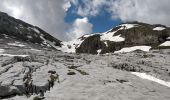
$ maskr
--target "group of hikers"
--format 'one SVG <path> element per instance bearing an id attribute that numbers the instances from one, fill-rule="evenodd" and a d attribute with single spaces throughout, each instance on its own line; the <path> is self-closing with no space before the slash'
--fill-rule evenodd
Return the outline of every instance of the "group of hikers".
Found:
<path id="1" fill-rule="evenodd" d="M 33 85 L 33 81 L 32 76 L 33 75 L 29 74 L 23 79 L 23 83 L 25 90 L 26 95 L 33 94 L 33 93 L 37 93 L 37 90 L 35 85 Z M 48 71 L 49 76 L 48 77 L 48 81 L 47 79 L 48 83 L 48 88 L 49 92 L 51 87 L 52 89 L 56 80 L 59 84 L 60 83 L 59 79 L 59 75 L 55 72 L 57 71 Z M 40 97 L 43 97 L 44 95 L 44 94 L 43 90 L 41 90 L 38 92 Z"/>

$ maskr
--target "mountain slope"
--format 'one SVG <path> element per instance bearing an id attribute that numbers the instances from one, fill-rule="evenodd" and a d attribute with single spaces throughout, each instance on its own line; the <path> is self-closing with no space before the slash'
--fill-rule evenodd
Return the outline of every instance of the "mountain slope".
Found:
<path id="1" fill-rule="evenodd" d="M 134 22 L 130 22 L 132 23 L 127 23 L 121 24 L 118 26 L 108 31 L 103 33 L 99 33 L 88 35 L 83 36 L 77 40 L 82 41 L 78 43 L 79 45 L 78 47 L 74 46 L 73 46 L 69 48 L 74 48 L 76 53 L 87 53 L 96 54 L 101 53 L 101 54 L 105 53 L 116 52 L 122 52 L 120 51 L 127 52 L 123 50 L 125 49 L 123 48 L 130 49 L 126 51 L 142 50 L 147 51 L 148 51 L 151 49 L 156 49 L 169 48 L 170 44 L 169 45 L 170 32 L 170 28 L 167 27 L 162 25 L 152 25 L 144 23 Z"/>
<path id="2" fill-rule="evenodd" d="M 0 12 L 0 39 L 2 40 L 4 39 L 5 41 L 9 39 L 13 40 L 14 42 L 17 41 L 21 41 L 23 42 L 36 44 L 43 47 L 52 47 L 50 42 L 52 42 L 55 46 L 59 46 L 61 45 L 60 43 L 61 41 L 55 38 L 41 29 L 35 26 L 33 26 L 22 21 L 18 19 L 16 19 L 6 14 L 7 13 Z"/>

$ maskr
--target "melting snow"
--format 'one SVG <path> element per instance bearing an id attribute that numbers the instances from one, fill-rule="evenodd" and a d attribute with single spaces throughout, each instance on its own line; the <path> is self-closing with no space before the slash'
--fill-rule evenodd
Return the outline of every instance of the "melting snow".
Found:
<path id="1" fill-rule="evenodd" d="M 8 43 L 8 45 L 20 47 L 24 47 L 25 45 L 18 43 L 20 42 L 17 42 L 13 43 Z"/>
<path id="2" fill-rule="evenodd" d="M 76 48 L 78 48 L 83 41 L 84 40 L 78 39 L 77 39 L 70 41 L 66 42 L 62 42 L 62 44 L 63 44 L 61 48 L 58 48 L 58 50 L 60 50 L 64 52 L 71 53 L 75 53 L 76 52 Z"/>
<path id="3" fill-rule="evenodd" d="M 132 72 L 131 71 L 132 74 L 137 76 L 143 79 L 146 79 L 160 84 L 165 86 L 170 87 L 170 82 L 167 82 L 163 80 L 161 80 L 150 75 L 147 75 L 146 73 Z"/>
<path id="4" fill-rule="evenodd" d="M 135 46 L 131 47 L 123 48 L 121 50 L 113 52 L 116 53 L 129 52 L 135 51 L 136 50 L 140 50 L 148 52 L 151 48 L 151 46 Z"/>
<path id="5" fill-rule="evenodd" d="M 17 56 L 20 57 L 26 57 L 30 55 L 19 55 L 7 54 L 0 54 L 0 56 L 4 56 L 13 57 Z"/>
<path id="6" fill-rule="evenodd" d="M 123 29 L 130 29 L 136 26 L 138 24 L 120 24 L 122 25 L 118 25 L 124 27 Z"/>
<path id="7" fill-rule="evenodd" d="M 170 39 L 170 37 L 166 38 L 169 39 Z"/>
<path id="8" fill-rule="evenodd" d="M 96 53 L 100 54 L 102 50 L 100 49 L 96 51 L 98 52 Z"/>
<path id="9" fill-rule="evenodd" d="M 125 29 L 129 29 L 134 27 L 136 27 L 134 26 L 138 24 L 121 24 L 123 25 L 118 25 L 122 27 L 117 30 L 113 32 L 109 32 L 112 30 L 110 30 L 102 34 L 101 39 L 102 40 L 107 40 L 116 42 L 120 42 L 125 41 L 125 38 L 121 37 L 121 35 L 114 36 L 114 35 L 117 31 Z"/>
<path id="10" fill-rule="evenodd" d="M 76 52 L 76 48 L 78 48 L 84 40 L 85 39 L 81 39 L 84 38 L 88 38 L 90 36 L 95 35 L 93 34 L 89 34 L 82 36 L 82 38 L 74 39 L 74 40 L 66 42 L 62 42 L 62 47 L 57 47 L 56 49 L 60 50 L 67 53 L 75 53 Z M 95 34 L 99 34 L 100 33 L 95 33 Z"/>
<path id="11" fill-rule="evenodd" d="M 108 47 L 107 41 L 103 42 L 105 43 L 106 47 Z"/>
<path id="12" fill-rule="evenodd" d="M 33 27 L 35 28 L 30 27 L 27 29 L 30 29 L 36 32 L 36 33 L 40 33 L 40 32 L 37 28 Z"/>
<path id="13" fill-rule="evenodd" d="M 42 50 L 34 49 L 33 48 L 29 50 L 40 52 Z"/>
<path id="14" fill-rule="evenodd" d="M 167 42 L 162 43 L 160 46 L 170 46 L 170 41 L 165 41 Z"/>
<path id="15" fill-rule="evenodd" d="M 0 49 L 0 53 L 3 53 L 4 51 L 4 49 Z"/>
<path id="16" fill-rule="evenodd" d="M 164 27 L 157 27 L 152 30 L 154 30 L 161 31 L 165 29 Z"/>

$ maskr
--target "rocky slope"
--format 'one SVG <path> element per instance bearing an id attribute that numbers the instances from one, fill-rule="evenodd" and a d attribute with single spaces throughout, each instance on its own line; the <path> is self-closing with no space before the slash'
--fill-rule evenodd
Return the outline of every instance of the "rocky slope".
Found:
<path id="1" fill-rule="evenodd" d="M 127 51 L 121 50 L 125 48 L 125 49 L 130 48 L 128 49 L 139 50 L 148 51 L 151 49 L 163 49 L 170 48 L 170 28 L 162 25 L 152 25 L 144 23 L 134 22 L 130 23 L 127 23 L 121 24 L 118 26 L 106 32 L 102 33 L 97 33 L 89 35 L 85 35 L 76 40 L 73 41 L 68 43 L 63 43 L 64 45 L 63 47 L 69 46 L 69 48 L 64 48 L 68 50 L 62 50 L 68 52 L 71 48 L 70 52 L 83 53 L 87 53 L 96 54 L 100 53 L 100 54 L 112 52 L 119 52 L 120 50 L 125 52 Z M 77 44 L 78 45 L 73 45 L 73 44 Z M 128 51 L 133 51 L 131 50 L 130 50 Z M 73 49 L 74 47 L 74 51 Z"/>
<path id="2" fill-rule="evenodd" d="M 34 50 L 19 48 L 15 48 L 15 51 L 7 50 L 3 53 L 9 55 L 0 55 L 0 98 L 6 100 L 32 100 L 38 95 L 40 90 L 44 91 L 45 96 L 45 100 L 81 100 L 79 99 L 88 100 L 124 100 L 143 100 L 147 99 L 152 100 L 169 100 L 170 84 L 170 54 L 169 50 L 153 51 L 147 52 L 134 52 L 122 54 L 122 53 L 102 55 L 75 54 L 63 53 L 59 51 L 50 50 Z M 52 71 L 50 70 L 56 71 L 59 75 L 60 79 L 60 83 L 55 82 L 54 87 L 48 92 L 48 71 Z M 33 82 L 33 96 L 31 93 L 28 95 L 25 88 L 23 84 L 23 78 L 29 74 L 31 74 Z"/>
<path id="3" fill-rule="evenodd" d="M 6 14 L 7 13 L 0 12 L 0 38 L 2 42 L 3 40 L 7 42 L 11 40 L 11 42 L 12 40 L 14 44 L 16 42 L 20 42 L 36 44 L 39 46 L 46 47 L 60 46 L 61 45 L 60 43 L 61 41 L 55 38 L 41 29 L 35 26 L 33 26 L 22 21 L 14 18 Z"/>

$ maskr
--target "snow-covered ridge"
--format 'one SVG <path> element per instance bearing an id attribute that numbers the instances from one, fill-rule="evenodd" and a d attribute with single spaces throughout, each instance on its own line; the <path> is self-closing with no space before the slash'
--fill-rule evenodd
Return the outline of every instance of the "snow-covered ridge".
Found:
<path id="1" fill-rule="evenodd" d="M 109 32 L 112 30 L 110 30 L 106 32 L 102 33 L 101 38 L 101 40 L 105 41 L 106 40 L 110 41 L 119 42 L 125 41 L 125 38 L 121 37 L 121 35 L 114 36 L 114 34 L 120 30 L 125 30 L 123 29 L 127 30 L 125 29 L 130 29 L 134 27 L 137 27 L 137 24 L 122 24 L 116 27 L 121 27 L 119 29 L 113 32 Z"/>
<path id="2" fill-rule="evenodd" d="M 151 46 L 135 46 L 131 47 L 123 48 L 121 50 L 113 52 L 116 53 L 120 53 L 127 52 L 131 52 L 136 50 L 140 50 L 148 52 L 151 48 Z"/>
<path id="3" fill-rule="evenodd" d="M 153 30 L 160 31 L 164 30 L 166 28 L 162 27 L 156 27 L 154 28 L 153 29 Z"/>
<path id="4" fill-rule="evenodd" d="M 132 74 L 137 76 L 143 79 L 146 79 L 160 84 L 166 86 L 170 88 L 170 82 L 167 82 L 163 80 L 161 80 L 150 75 L 147 75 L 146 73 L 132 72 L 131 71 Z"/>

